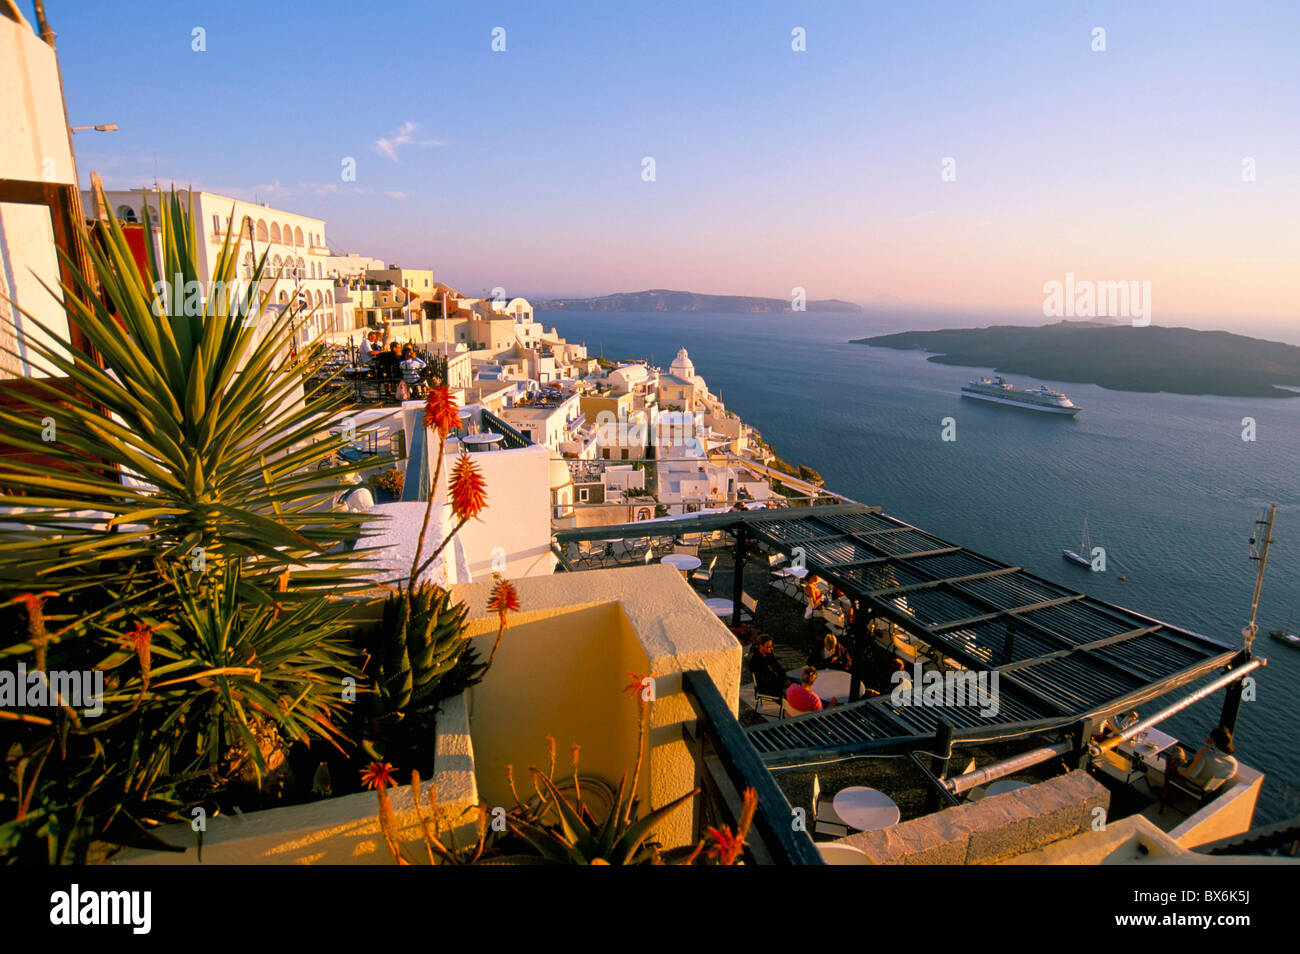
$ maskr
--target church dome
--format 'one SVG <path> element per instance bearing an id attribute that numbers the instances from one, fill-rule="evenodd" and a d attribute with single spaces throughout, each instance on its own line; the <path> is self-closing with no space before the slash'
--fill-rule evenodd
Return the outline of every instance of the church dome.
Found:
<path id="1" fill-rule="evenodd" d="M 688 381 L 692 381 L 695 377 L 695 370 L 693 365 L 685 348 L 681 348 L 670 366 L 670 374 Z"/>

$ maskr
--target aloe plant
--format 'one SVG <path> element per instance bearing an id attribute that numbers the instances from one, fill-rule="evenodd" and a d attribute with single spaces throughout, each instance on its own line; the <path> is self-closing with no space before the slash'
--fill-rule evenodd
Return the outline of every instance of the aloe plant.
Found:
<path id="1" fill-rule="evenodd" d="M 409 592 L 396 593 L 385 602 L 382 620 L 372 636 L 371 667 L 374 683 L 371 722 L 376 734 L 393 739 L 414 739 L 432 732 L 432 719 L 439 701 L 450 694 L 442 683 L 459 668 L 462 676 L 450 684 L 458 691 L 472 683 L 476 670 L 481 669 L 464 633 L 468 609 L 463 603 L 453 603 L 448 592 L 435 584 L 425 583 L 413 585 Z M 375 759 L 385 755 L 384 743 L 375 738 L 366 740 L 365 747 Z"/>
<path id="2" fill-rule="evenodd" d="M 547 775 L 534 768 L 531 772 L 544 793 L 543 804 L 554 807 L 559 817 L 558 825 L 549 825 L 530 821 L 515 812 L 506 816 L 510 830 L 528 842 L 541 858 L 552 864 L 601 865 L 628 865 L 654 863 L 659 860 L 660 846 L 652 840 L 655 825 L 699 793 L 699 789 L 693 790 L 642 817 L 638 817 L 638 798 L 627 787 L 625 778 L 619 789 L 614 809 L 603 822 L 598 822 L 584 807 L 579 798 L 576 804 L 567 798 Z"/>

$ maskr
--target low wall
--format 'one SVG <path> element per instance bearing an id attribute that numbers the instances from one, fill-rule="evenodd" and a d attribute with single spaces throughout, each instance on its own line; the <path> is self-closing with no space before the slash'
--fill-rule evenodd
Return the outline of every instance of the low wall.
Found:
<path id="1" fill-rule="evenodd" d="M 378 827 L 378 797 L 370 791 L 293 806 L 208 819 L 200 853 L 195 832 L 188 823 L 163 826 L 154 832 L 168 843 L 187 846 L 184 853 L 125 849 L 108 859 L 110 864 L 391 864 L 395 863 Z M 464 812 L 479 803 L 465 695 L 446 700 L 438 717 L 438 739 L 432 779 L 437 789 L 439 807 L 451 818 L 473 818 Z M 405 785 L 390 792 L 402 840 L 412 844 L 413 858 L 423 857 L 423 842 L 410 787 Z M 467 842 L 472 825 L 462 824 L 455 830 L 460 844 Z"/>
<path id="2" fill-rule="evenodd" d="M 1075 771 L 1037 784 L 956 806 L 885 829 L 853 835 L 837 842 L 862 850 L 875 864 L 935 864 L 958 865 L 996 863 L 1093 829 L 1096 808 L 1109 809 L 1109 792 L 1084 771 Z"/>

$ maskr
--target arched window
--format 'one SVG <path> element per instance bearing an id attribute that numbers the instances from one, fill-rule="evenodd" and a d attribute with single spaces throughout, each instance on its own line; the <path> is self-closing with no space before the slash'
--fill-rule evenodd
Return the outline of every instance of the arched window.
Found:
<path id="1" fill-rule="evenodd" d="M 315 294 L 315 305 L 320 308 L 324 303 L 322 294 L 319 290 Z"/>
<path id="2" fill-rule="evenodd" d="M 256 227 L 256 236 L 258 241 L 265 242 L 269 240 L 269 236 L 267 224 L 264 220 L 258 219 Z"/>
<path id="3" fill-rule="evenodd" d="M 136 223 L 138 220 L 135 210 L 128 205 L 123 204 L 117 207 L 116 212 L 116 216 L 120 222 L 127 223 Z"/>
<path id="4" fill-rule="evenodd" d="M 301 247 L 304 243 L 304 236 L 301 228 L 295 227 L 294 232 L 294 245 Z"/>
<path id="5" fill-rule="evenodd" d="M 279 293 L 278 300 L 281 305 L 284 305 L 288 303 L 288 296 L 285 291 L 281 290 Z"/>
<path id="6" fill-rule="evenodd" d="M 333 305 L 332 292 L 327 291 L 325 294 L 325 303 L 328 307 Z"/>
<path id="7" fill-rule="evenodd" d="M 274 243 L 281 243 L 281 231 L 279 225 L 276 223 L 272 223 L 270 227 L 270 241 Z"/>
<path id="8" fill-rule="evenodd" d="M 297 259 L 297 266 L 301 274 L 305 274 L 306 266 L 305 260 L 300 256 Z"/>
<path id="9" fill-rule="evenodd" d="M 283 243 L 287 245 L 293 245 L 293 234 L 292 227 L 286 223 L 282 228 L 282 233 Z"/>

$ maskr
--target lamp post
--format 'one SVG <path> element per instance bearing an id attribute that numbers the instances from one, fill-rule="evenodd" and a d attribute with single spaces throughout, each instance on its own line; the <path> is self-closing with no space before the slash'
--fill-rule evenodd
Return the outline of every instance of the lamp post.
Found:
<path id="1" fill-rule="evenodd" d="M 119 128 L 117 124 L 100 124 L 96 125 L 89 125 L 70 127 L 72 131 L 94 130 L 104 132 L 113 131 L 117 131 Z"/>

